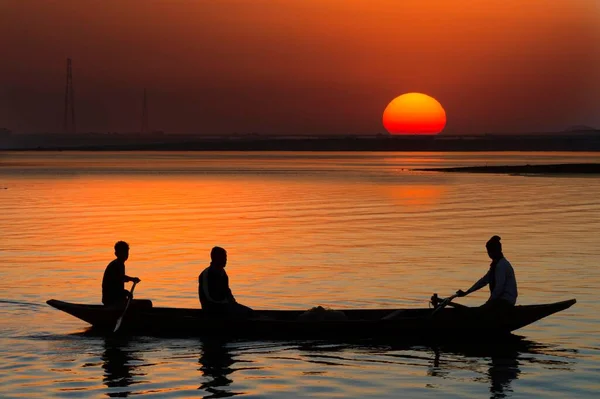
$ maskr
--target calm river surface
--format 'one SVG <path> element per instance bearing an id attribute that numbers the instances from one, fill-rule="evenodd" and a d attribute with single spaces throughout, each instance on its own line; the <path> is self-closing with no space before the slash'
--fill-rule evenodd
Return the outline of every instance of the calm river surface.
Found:
<path id="1" fill-rule="evenodd" d="M 598 397 L 600 382 L 600 177 L 531 177 L 502 175 L 411 172 L 410 168 L 539 163 L 600 162 L 600 154 L 586 153 L 295 153 L 29 152 L 0 154 L 0 397 L 95 397 L 214 398 L 231 396 L 276 398 L 505 397 Z M 115 240 L 127 240 L 132 247 L 126 273 L 143 279 L 136 289 L 136 298 L 151 298 L 155 306 L 198 307 L 197 276 L 208 264 L 210 247 L 218 244 L 228 249 L 230 282 L 237 300 L 254 308 L 305 309 L 318 305 L 336 308 L 425 307 L 433 291 L 444 297 L 467 287 L 484 274 L 490 264 L 483 245 L 492 234 L 501 235 L 505 254 L 516 269 L 520 304 L 546 303 L 577 297 L 576 306 L 518 331 L 522 338 L 513 343 L 453 347 L 415 346 L 408 344 L 276 341 L 217 342 L 198 339 L 161 339 L 146 337 L 114 340 L 83 334 L 88 325 L 44 304 L 52 298 L 73 302 L 100 303 L 103 270 L 112 259 Z M 487 299 L 486 288 L 459 302 L 476 306 Z"/>

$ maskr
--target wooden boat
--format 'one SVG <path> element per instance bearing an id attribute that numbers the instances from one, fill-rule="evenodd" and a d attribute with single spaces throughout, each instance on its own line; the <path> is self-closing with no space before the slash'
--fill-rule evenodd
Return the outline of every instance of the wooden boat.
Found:
<path id="1" fill-rule="evenodd" d="M 497 313 L 475 307 L 442 308 L 435 311 L 430 309 L 355 309 L 336 312 L 337 316 L 330 319 L 326 313 L 322 315 L 298 310 L 257 310 L 251 319 L 242 320 L 209 318 L 201 309 L 154 307 L 150 300 L 133 300 L 125 315 L 120 333 L 135 335 L 162 336 L 194 336 L 267 339 L 297 339 L 407 337 L 442 336 L 451 338 L 487 334 L 507 334 L 557 312 L 567 309 L 577 302 L 574 298 L 569 300 L 547 304 L 519 306 Z M 75 304 L 52 299 L 46 303 L 92 325 L 92 330 L 104 333 L 113 331 L 116 321 L 123 313 L 123 309 L 97 305 Z"/>

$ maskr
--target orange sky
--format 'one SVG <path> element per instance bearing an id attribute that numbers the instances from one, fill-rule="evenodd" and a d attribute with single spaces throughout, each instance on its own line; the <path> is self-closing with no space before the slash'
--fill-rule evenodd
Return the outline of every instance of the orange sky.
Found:
<path id="1" fill-rule="evenodd" d="M 136 131 L 140 129 L 142 88 L 148 87 L 151 128 L 172 132 L 225 134 L 239 132 L 286 133 L 385 133 L 381 120 L 383 109 L 396 96 L 410 91 L 424 92 L 440 100 L 449 117 L 445 132 L 476 132 L 561 130 L 577 123 L 600 127 L 600 3 L 596 0 L 271 0 L 168 1 L 138 0 L 68 1 L 4 0 L 0 1 L 0 125 L 20 132 L 61 130 L 66 57 L 73 57 L 76 107 L 79 131 Z"/>

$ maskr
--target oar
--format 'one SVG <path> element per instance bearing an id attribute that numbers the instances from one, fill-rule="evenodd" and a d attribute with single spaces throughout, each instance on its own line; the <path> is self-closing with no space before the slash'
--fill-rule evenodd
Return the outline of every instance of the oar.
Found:
<path id="1" fill-rule="evenodd" d="M 439 305 L 434 309 L 431 315 L 432 316 L 434 315 L 440 310 L 447 306 L 454 298 L 458 297 L 458 294 L 455 294 L 441 301 Z"/>
<path id="2" fill-rule="evenodd" d="M 469 308 L 468 306 L 457 303 L 451 302 L 450 303 L 449 301 L 448 306 L 456 308 L 463 309 Z"/>
<path id="3" fill-rule="evenodd" d="M 434 315 L 441 309 L 445 307 L 455 298 L 459 296 L 457 293 L 451 296 L 440 301 L 433 311 L 430 316 Z M 403 314 L 406 310 L 397 310 L 383 317 L 382 316 L 382 320 L 391 320 Z M 437 303 L 437 294 L 432 295 L 432 302 L 434 299 Z M 462 304 L 457 306 L 463 306 Z"/>
<path id="4" fill-rule="evenodd" d="M 114 333 L 116 333 L 120 326 L 121 326 L 123 319 L 130 304 L 133 298 L 133 294 L 135 287 L 137 283 L 138 282 L 134 281 L 130 292 L 130 295 L 127 302 L 124 310 L 122 314 L 117 321 L 115 328 L 113 332 Z"/>

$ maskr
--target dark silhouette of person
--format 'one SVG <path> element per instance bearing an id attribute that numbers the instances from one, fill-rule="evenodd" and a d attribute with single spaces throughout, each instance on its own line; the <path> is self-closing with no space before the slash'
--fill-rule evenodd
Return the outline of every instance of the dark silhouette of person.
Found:
<path id="1" fill-rule="evenodd" d="M 118 241 L 114 246 L 116 259 L 115 259 L 109 263 L 105 270 L 102 283 L 102 301 L 104 305 L 109 306 L 119 305 L 120 304 L 130 297 L 130 292 L 124 288 L 124 282 L 133 282 L 138 283 L 142 280 L 136 277 L 130 277 L 125 274 L 125 263 L 129 256 L 129 245 L 123 241 Z"/>
<path id="2" fill-rule="evenodd" d="M 198 292 L 201 305 L 203 310 L 212 317 L 247 317 L 251 315 L 252 309 L 237 302 L 234 297 L 229 286 L 229 280 L 225 269 L 227 262 L 227 254 L 226 249 L 216 246 L 211 249 L 211 264 L 199 275 L 198 282 Z"/>
<path id="3" fill-rule="evenodd" d="M 489 300 L 483 305 L 487 307 L 501 309 L 506 309 L 514 306 L 518 296 L 516 279 L 514 271 L 512 266 L 504 256 L 502 251 L 501 238 L 495 234 L 486 244 L 487 253 L 492 260 L 490 267 L 486 274 L 470 288 L 465 292 L 461 290 L 457 291 L 458 296 L 463 297 L 489 284 L 491 294 Z"/>

